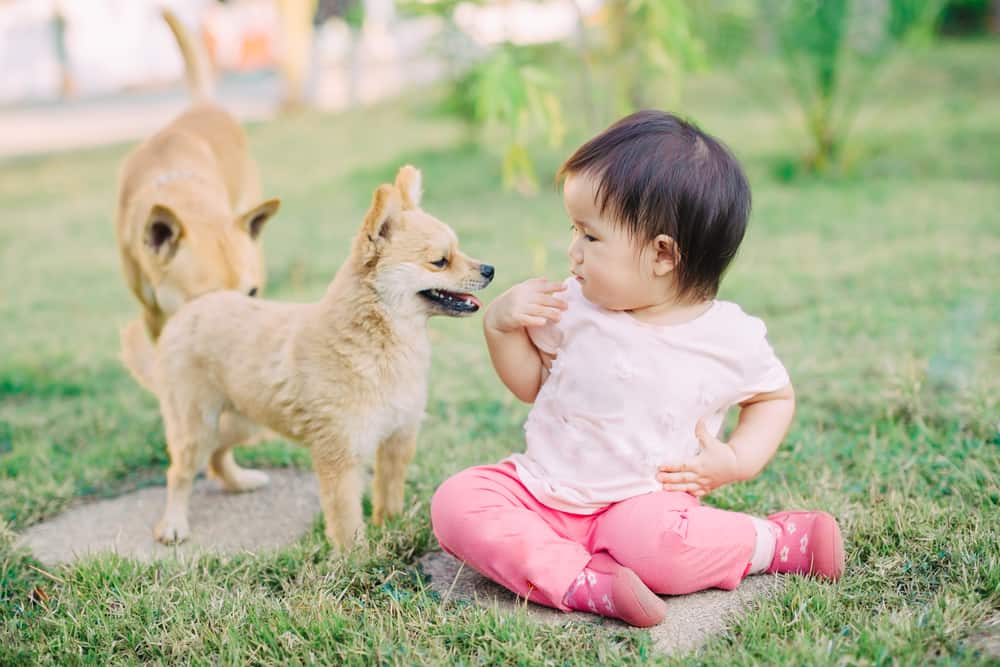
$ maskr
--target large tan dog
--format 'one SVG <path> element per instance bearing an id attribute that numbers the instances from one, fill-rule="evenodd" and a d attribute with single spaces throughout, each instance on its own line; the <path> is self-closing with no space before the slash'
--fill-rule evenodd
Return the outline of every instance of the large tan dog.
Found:
<path id="1" fill-rule="evenodd" d="M 480 304 L 468 291 L 480 290 L 492 280 L 494 269 L 460 253 L 453 230 L 421 209 L 421 176 L 414 167 L 402 167 L 394 185 L 380 185 L 348 257 L 319 303 L 287 304 L 250 299 L 237 291 L 204 295 L 181 309 L 168 323 L 159 341 L 155 373 L 171 460 L 166 511 L 155 532 L 160 542 L 182 541 L 189 533 L 186 510 L 195 474 L 207 464 L 229 489 L 258 485 L 263 473 L 238 468 L 219 436 L 220 415 L 234 413 L 309 446 L 319 480 L 327 537 L 335 547 L 348 548 L 362 539 L 361 480 L 363 463 L 374 456 L 373 522 L 402 511 L 405 470 L 414 453 L 418 429 L 425 409 L 431 352 L 426 320 L 432 315 L 462 316 L 478 311 Z"/>
<path id="2" fill-rule="evenodd" d="M 279 209 L 279 199 L 261 200 L 258 170 L 247 149 L 246 137 L 238 122 L 222 108 L 209 102 L 213 80 L 207 59 L 172 13 L 164 11 L 164 17 L 175 36 L 185 62 L 188 84 L 194 98 L 193 107 L 140 145 L 126 159 L 120 172 L 116 227 L 123 270 L 128 286 L 140 303 L 146 331 L 154 342 L 168 318 L 190 299 L 215 290 L 234 289 L 253 296 L 263 289 L 265 277 L 259 236 L 266 221 Z M 127 365 L 145 353 L 140 324 L 134 323 L 123 330 L 122 343 Z"/>

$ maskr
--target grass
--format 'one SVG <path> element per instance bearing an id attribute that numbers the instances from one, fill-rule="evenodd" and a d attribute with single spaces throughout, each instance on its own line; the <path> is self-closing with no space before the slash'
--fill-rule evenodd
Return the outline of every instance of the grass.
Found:
<path id="1" fill-rule="evenodd" d="M 996 664 L 968 639 L 1000 608 L 1000 299 L 1000 82 L 995 67 L 1000 45 L 984 42 L 947 44 L 896 63 L 878 85 L 856 127 L 854 145 L 865 153 L 850 173 L 826 180 L 794 174 L 787 160 L 805 141 L 789 124 L 790 108 L 781 96 L 753 95 L 722 72 L 690 81 L 684 111 L 729 143 L 747 166 L 756 199 L 751 231 L 721 294 L 768 321 L 771 339 L 794 377 L 800 404 L 794 427 L 772 464 L 757 480 L 721 490 L 710 499 L 719 506 L 758 514 L 793 506 L 827 508 L 841 519 L 848 542 L 848 574 L 837 586 L 793 579 L 778 598 L 761 603 L 697 655 L 663 659 L 643 631 L 538 626 L 526 618 L 439 599 L 416 572 L 415 559 L 434 546 L 427 519 L 430 494 L 448 474 L 522 448 L 520 425 L 528 411 L 507 394 L 491 371 L 476 319 L 433 321 L 435 348 L 428 415 L 408 483 L 410 511 L 372 537 L 378 548 L 345 562 L 329 558 L 319 521 L 301 540 L 274 554 L 146 565 L 110 555 L 41 573 L 29 555 L 13 547 L 17 532 L 83 498 L 113 495 L 162 480 L 167 459 L 155 401 L 137 389 L 117 361 L 117 329 L 137 312 L 119 274 L 112 224 L 115 174 L 128 145 L 0 163 L 0 505 L 0 664 L 160 663 L 491 664 Z M 375 187 L 406 161 L 424 169 L 427 209 L 454 225 L 466 251 L 499 267 L 488 297 L 535 273 L 563 274 L 566 225 L 555 190 L 527 199 L 500 191 L 498 161 L 455 122 L 427 113 L 428 100 L 332 116 L 313 114 L 250 127 L 251 147 L 261 164 L 267 192 L 284 198 L 283 210 L 265 232 L 272 299 L 317 299 L 341 261 Z M 308 467 L 304 449 L 274 441 L 238 454 L 241 461 L 257 465 Z M 550 173 L 563 154 L 542 154 L 540 173 Z"/>

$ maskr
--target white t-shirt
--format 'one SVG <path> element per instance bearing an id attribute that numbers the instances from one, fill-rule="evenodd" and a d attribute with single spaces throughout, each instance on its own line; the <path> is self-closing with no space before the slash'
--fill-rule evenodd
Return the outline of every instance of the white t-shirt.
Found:
<path id="1" fill-rule="evenodd" d="M 791 380 L 766 339 L 766 327 L 760 319 L 747 315 L 737 304 L 716 300 L 700 317 L 674 326 L 643 323 L 627 313 L 606 310 L 587 301 L 575 279 L 566 280 L 568 307 L 559 322 L 527 329 L 536 347 L 557 357 L 525 423 L 527 450 L 507 458 L 515 464 L 521 481 L 539 501 L 555 509 L 578 514 L 592 514 L 615 502 L 661 489 L 655 478 L 658 466 L 684 460 L 700 451 L 694 428 L 702 416 L 710 433 L 718 434 L 728 408 L 760 393 L 782 389 Z"/>

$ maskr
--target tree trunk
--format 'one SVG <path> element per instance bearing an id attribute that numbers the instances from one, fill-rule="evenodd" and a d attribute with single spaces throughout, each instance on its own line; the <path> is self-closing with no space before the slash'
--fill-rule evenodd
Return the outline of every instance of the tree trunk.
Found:
<path id="1" fill-rule="evenodd" d="M 285 84 L 285 91 L 282 105 L 285 110 L 294 110 L 302 108 L 306 101 L 306 91 L 313 41 L 313 18 L 316 12 L 317 0 L 278 0 L 277 5 L 280 18 L 280 26 L 282 41 L 281 57 L 279 65 Z"/>

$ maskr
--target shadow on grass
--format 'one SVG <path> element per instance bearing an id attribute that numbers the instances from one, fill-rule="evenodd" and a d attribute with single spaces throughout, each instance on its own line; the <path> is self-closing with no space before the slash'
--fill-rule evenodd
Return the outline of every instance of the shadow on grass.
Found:
<path id="1" fill-rule="evenodd" d="M 784 151 L 760 153 L 743 158 L 749 171 L 765 174 L 774 182 L 794 186 L 854 186 L 874 180 L 927 181 L 942 181 L 955 180 L 991 184 L 997 180 L 995 175 L 1000 169 L 1000 158 L 996 151 L 981 150 L 985 146 L 1000 146 L 1000 130 L 992 128 L 945 129 L 929 138 L 919 130 L 884 131 L 877 134 L 867 132 L 849 140 L 841 165 L 820 173 L 808 169 L 801 157 Z"/>
<path id="2" fill-rule="evenodd" d="M 71 358 L 53 358 L 35 366 L 21 363 L 6 364 L 0 371 L 0 406 L 7 402 L 18 403 L 29 400 L 77 399 L 86 396 L 107 395 L 112 392 L 125 390 L 130 391 L 136 386 L 120 363 L 110 362 L 92 366 L 81 365 Z"/>

